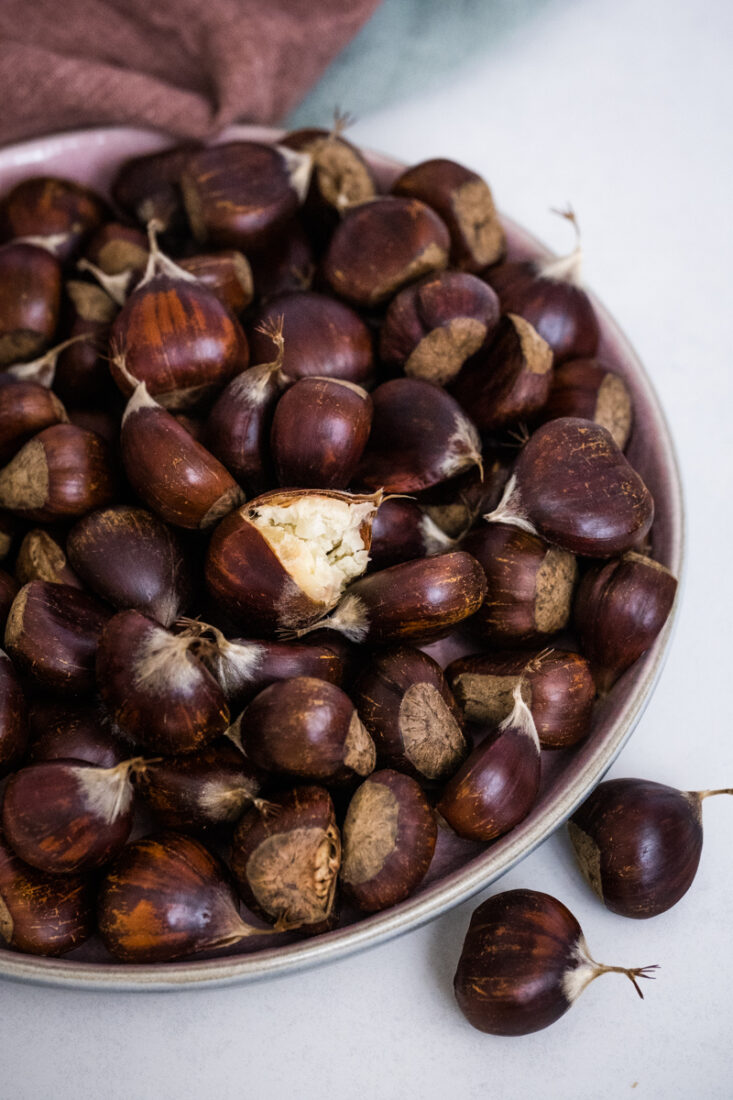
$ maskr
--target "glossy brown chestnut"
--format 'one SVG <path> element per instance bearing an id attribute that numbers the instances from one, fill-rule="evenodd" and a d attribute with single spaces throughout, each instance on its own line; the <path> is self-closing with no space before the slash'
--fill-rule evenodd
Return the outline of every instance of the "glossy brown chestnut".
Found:
<path id="1" fill-rule="evenodd" d="M 620 558 L 592 568 L 584 576 L 578 589 L 575 607 L 575 619 L 583 651 L 590 663 L 599 692 L 605 694 L 622 674 L 650 647 L 666 622 L 674 602 L 678 585 L 676 579 L 667 568 L 652 559 L 631 551 Z"/>
<path id="2" fill-rule="evenodd" d="M 368 328 L 356 312 L 344 304 L 322 294 L 308 291 L 278 294 L 256 313 L 248 333 L 253 362 L 262 362 L 272 358 L 277 350 L 267 329 L 282 319 L 282 333 L 285 343 L 282 361 L 283 374 L 289 379 L 295 380 L 313 375 L 340 378 L 362 386 L 370 380 L 374 367 L 372 339 Z"/>
<path id="3" fill-rule="evenodd" d="M 438 213 L 447 226 L 450 234 L 450 259 L 452 265 L 470 272 L 478 272 L 483 268 L 500 260 L 504 254 L 506 245 L 504 232 L 488 185 L 477 173 L 449 159 L 431 159 L 408 169 L 394 182 L 392 189 L 394 194 L 421 200 Z"/>
<path id="4" fill-rule="evenodd" d="M 45 249 L 28 244 L 13 242 L 0 248 L 0 367 L 34 357 L 50 344 L 58 324 L 62 284 L 61 269 L 58 260 Z"/>
<path id="5" fill-rule="evenodd" d="M 116 204 L 128 213 L 132 214 L 145 226 L 152 218 L 159 222 L 165 231 L 174 234 L 186 232 L 187 224 L 179 183 L 181 174 L 190 156 L 200 148 L 200 143 L 186 142 L 172 147 L 163 151 L 129 159 L 123 163 L 112 183 L 111 191 Z"/>
<path id="6" fill-rule="evenodd" d="M 116 478 L 109 447 L 98 435 L 69 423 L 59 423 L 44 429 L 27 442 L 0 472 L 0 506 L 34 522 L 52 522 L 78 517 L 109 502 L 115 494 Z"/>
<path id="7" fill-rule="evenodd" d="M 192 592 L 192 577 L 178 538 L 164 523 L 145 510 L 124 505 L 117 506 L 90 513 L 73 527 L 67 538 L 67 550 L 71 564 L 86 586 L 118 610 L 135 609 L 168 626 L 183 612 Z"/>
<path id="8" fill-rule="evenodd" d="M 7 238 L 29 238 L 47 248 L 64 263 L 77 254 L 90 234 L 94 232 L 108 215 L 108 206 L 98 194 L 70 179 L 38 176 L 26 179 L 17 184 L 4 198 L 0 213 L 3 235 Z"/>
<path id="9" fill-rule="evenodd" d="M 28 954 L 48 956 L 62 955 L 83 943 L 94 932 L 94 895 L 91 882 L 79 876 L 47 874 L 25 864 L 0 836 L 0 942 L 14 949 Z"/>
<path id="10" fill-rule="evenodd" d="M 369 571 L 374 572 L 402 562 L 446 552 L 455 549 L 455 540 L 446 535 L 414 501 L 406 498 L 388 497 L 380 505 L 372 527 L 372 542 L 369 561 Z"/>
<path id="11" fill-rule="evenodd" d="M 476 428 L 455 400 L 440 387 L 416 378 L 399 378 L 383 383 L 371 394 L 374 408 L 371 434 L 356 475 L 359 482 L 371 488 L 383 487 L 386 492 L 411 493 L 424 489 L 446 480 L 473 466 L 481 464 L 481 444 Z"/>
<path id="12" fill-rule="evenodd" d="M 230 515 L 216 528 L 210 543 L 206 565 L 206 580 L 212 595 L 234 621 L 241 622 L 249 632 L 265 636 L 310 625 L 335 606 L 347 584 L 364 572 L 367 564 L 372 522 L 382 495 L 359 495 L 327 490 L 299 490 L 278 490 L 262 495 Z"/>
<path id="13" fill-rule="evenodd" d="M 598 964 L 591 957 L 580 925 L 570 911 L 554 897 L 534 890 L 516 889 L 495 895 L 482 903 L 473 913 L 454 979 L 454 990 L 459 1007 L 469 1022 L 480 1031 L 498 1035 L 526 1035 L 550 1026 L 568 1010 L 590 982 L 602 974 L 612 972 L 625 974 L 632 982 L 639 996 L 644 997 L 636 979 L 651 978 L 656 967 L 626 968 Z"/>
<path id="14" fill-rule="evenodd" d="M 523 697 L 532 713 L 541 747 L 545 749 L 566 748 L 581 741 L 590 731 L 595 688 L 588 663 L 580 654 L 551 649 L 532 655 L 524 653 L 481 654 L 460 658 L 449 665 L 445 673 L 458 705 L 467 721 L 480 724 L 497 725 L 511 712 L 513 692 L 521 679 Z"/>
<path id="15" fill-rule="evenodd" d="M 110 376 L 108 348 L 110 326 L 118 312 L 118 306 L 100 286 L 78 280 L 68 280 L 65 286 L 73 317 L 70 328 L 70 337 L 77 339 L 61 351 L 57 361 L 53 385 L 62 400 L 71 404 L 87 406 L 114 405 L 117 390 Z"/>
<path id="16" fill-rule="evenodd" d="M 295 218 L 279 231 L 278 237 L 265 249 L 249 254 L 256 294 L 260 301 L 266 301 L 277 295 L 310 290 L 316 270 L 315 255 L 310 241 L 299 219 Z M 253 359 L 258 360 L 263 356 L 253 354 Z"/>
<path id="17" fill-rule="evenodd" d="M 490 344 L 467 363 L 450 388 L 451 392 L 469 413 L 481 432 L 490 432 L 533 417 L 545 404 L 549 396 L 552 379 L 552 350 L 525 319 L 510 313 L 502 317 Z"/>
<path id="18" fill-rule="evenodd" d="M 123 464 L 131 485 L 146 504 L 163 520 L 174 525 L 194 530 L 211 526 L 242 502 L 244 494 L 232 477 L 216 458 L 190 435 L 186 428 L 177 422 L 173 416 L 148 394 L 145 383 L 137 386 L 127 405 L 122 419 L 120 441 Z"/>
<path id="19" fill-rule="evenodd" d="M 333 234 L 323 264 L 323 273 L 334 293 L 358 306 L 371 308 L 386 302 L 405 286 L 427 274 L 444 269 L 447 265 L 450 237 L 444 222 L 426 205 L 418 200 L 392 196 L 379 198 L 349 210 Z"/>
<path id="20" fill-rule="evenodd" d="M 482 565 L 487 581 L 487 597 L 472 622 L 483 639 L 495 646 L 509 647 L 531 645 L 548 639 L 567 626 L 570 618 L 574 590 L 577 578 L 577 564 L 573 555 L 549 544 L 540 538 L 516 527 L 501 523 L 482 523 L 463 540 L 462 547 Z"/>
<path id="21" fill-rule="evenodd" d="M 144 274 L 148 259 L 148 243 L 145 234 L 139 229 L 116 222 L 108 222 L 101 226 L 87 244 L 84 251 L 85 258 L 107 275 L 114 276 L 131 272 L 137 280 Z"/>
<path id="22" fill-rule="evenodd" d="M 195 833 L 213 828 L 235 825 L 247 807 L 256 802 L 260 787 L 258 774 L 239 749 L 226 740 L 181 757 L 166 757 L 143 763 L 135 773 L 135 785 L 162 827 Z"/>
<path id="23" fill-rule="evenodd" d="M 97 600 L 78 589 L 68 585 L 36 580 L 22 586 L 13 603 L 5 630 L 5 646 L 19 671 L 51 690 L 67 694 L 84 693 L 93 690 L 95 658 L 98 643 L 109 613 Z"/>
<path id="24" fill-rule="evenodd" d="M 230 863 L 241 897 L 253 911 L 275 925 L 276 931 L 297 930 L 314 933 L 327 927 L 333 915 L 341 856 L 341 841 L 331 798 L 325 789 L 315 786 L 301 786 L 281 795 L 271 796 L 266 807 L 250 809 L 240 820 L 233 837 Z"/>
<path id="25" fill-rule="evenodd" d="M 18 380 L 12 384 L 0 385 L 0 463 L 6 464 L 32 437 L 48 427 L 69 420 L 64 407 L 56 394 L 45 386 L 34 381 L 24 381 Z"/>
<path id="26" fill-rule="evenodd" d="M 703 845 L 702 800 L 710 795 L 731 794 L 732 790 L 688 792 L 655 782 L 629 778 L 609 780 L 600 784 L 569 820 L 568 830 L 580 867 L 593 890 L 608 909 L 623 916 L 640 919 L 656 916 L 674 906 L 690 888 L 697 872 Z"/>
<path id="27" fill-rule="evenodd" d="M 279 485 L 333 489 L 344 489 L 351 483 L 369 435 L 373 410 L 371 398 L 364 389 L 348 381 L 323 377 L 307 377 L 296 382 L 280 398 L 275 409 L 270 438 L 272 455 Z"/>
<path id="28" fill-rule="evenodd" d="M 540 781 L 540 746 L 533 717 L 522 696 L 522 684 L 518 683 L 513 692 L 513 709 L 499 725 L 495 732 L 488 735 L 472 752 L 444 788 L 437 809 L 456 833 L 465 838 L 482 842 L 487 842 L 507 833 L 527 816 L 537 799 Z"/>
<path id="29" fill-rule="evenodd" d="M 486 581 L 480 565 L 467 553 L 461 551 L 403 563 L 369 575 L 352 584 L 334 612 L 307 629 L 326 628 L 339 631 L 352 641 L 379 644 L 406 642 L 421 643 L 444 637 L 458 624 L 476 613 L 486 596 Z"/>
<path id="30" fill-rule="evenodd" d="M 4 651 L 0 649 L 0 778 L 19 763 L 26 751 L 28 739 L 27 709 L 24 695 L 19 679 L 12 661 Z"/>
<path id="31" fill-rule="evenodd" d="M 380 911 L 398 903 L 410 895 L 424 878 L 431 862 L 437 838 L 437 826 L 433 812 L 418 783 L 409 776 L 385 768 L 373 774 L 357 789 L 349 805 L 343 827 L 343 857 L 340 876 L 345 892 L 360 909 L 369 912 Z"/>
<path id="32" fill-rule="evenodd" d="M 178 262 L 182 269 L 190 273 L 202 284 L 212 291 L 233 314 L 239 314 L 253 301 L 254 291 L 252 269 L 246 257 L 240 252 L 233 250 L 223 250 L 218 252 L 199 254 L 181 259 Z"/>
<path id="33" fill-rule="evenodd" d="M 296 213 L 309 182 L 311 158 L 275 147 L 253 142 L 234 142 L 204 148 L 189 157 L 181 177 L 181 186 L 191 230 L 198 241 L 221 247 L 241 249 L 245 252 L 266 246 Z"/>
<path id="34" fill-rule="evenodd" d="M 19 587 L 17 580 L 10 574 L 0 568 L 0 632 L 4 633 L 5 625 L 13 602 L 17 594 Z"/>
<path id="35" fill-rule="evenodd" d="M 133 791 L 131 773 L 139 761 L 130 759 L 112 768 L 102 768 L 84 762 L 67 759 L 46 761 L 29 765 L 14 774 L 7 782 L 2 805 L 2 828 L 7 841 L 18 856 L 33 867 L 50 873 L 67 874 L 99 867 L 117 854 L 126 842 L 132 826 Z"/>
<path id="36" fill-rule="evenodd" d="M 607 429 L 620 449 L 624 450 L 628 441 L 633 421 L 633 405 L 630 392 L 622 377 L 613 371 L 599 359 L 573 359 L 560 365 L 553 373 L 549 398 L 542 411 L 543 421 L 564 417 L 576 417 L 594 421 Z"/>
<path id="37" fill-rule="evenodd" d="M 366 160 L 357 148 L 342 137 L 344 122 L 338 117 L 332 130 L 308 128 L 290 132 L 281 139 L 280 145 L 308 155 L 312 161 L 312 173 L 304 204 L 304 214 L 311 226 L 316 237 L 327 236 L 337 224 L 345 210 L 374 198 L 377 192 L 375 180 Z"/>
<path id="38" fill-rule="evenodd" d="M 33 704 L 29 712 L 29 724 L 32 740 L 30 751 L 30 762 L 35 763 L 52 760 L 71 759 L 110 769 L 130 758 L 131 747 L 113 729 L 109 720 L 100 706 L 95 704 L 77 705 L 60 704 L 55 702 L 41 701 Z"/>
<path id="39" fill-rule="evenodd" d="M 469 358 L 485 345 L 499 321 L 499 305 L 497 296 L 485 282 L 468 273 L 448 271 L 431 275 L 401 290 L 389 305 L 380 334 L 380 358 L 384 363 L 402 368 L 405 374 L 443 385 L 455 377 Z"/>
<path id="40" fill-rule="evenodd" d="M 380 762 L 410 775 L 419 780 L 437 781 L 446 779 L 455 772 L 467 754 L 468 746 L 462 730 L 461 714 L 439 665 L 424 652 L 402 645 L 373 658 L 358 680 L 354 697 L 361 718 L 374 740 Z"/>
<path id="41" fill-rule="evenodd" d="M 633 548 L 649 533 L 654 516 L 654 502 L 640 475 L 632 468 L 606 429 L 590 421 L 574 418 L 559 418 L 540 427 L 523 447 L 500 504 L 486 518 L 494 522 L 509 523 L 541 536 L 570 552 L 595 557 L 609 557 Z"/>
<path id="42" fill-rule="evenodd" d="M 121 611 L 111 618 L 102 635 L 97 655 L 97 675 L 100 694 L 114 722 L 124 734 L 155 752 L 175 754 L 196 751 L 224 733 L 229 726 L 230 716 L 224 695 L 211 674 L 192 652 L 192 639 L 185 635 L 176 635 L 135 610 Z"/>
<path id="43" fill-rule="evenodd" d="M 263 690 L 248 706 L 240 722 L 244 754 L 254 765 L 269 773 L 299 780 L 328 783 L 339 783 L 372 773 L 376 762 L 375 746 L 349 697 L 337 686 L 316 678 L 302 676 L 272 684 Z"/>
<path id="44" fill-rule="evenodd" d="M 108 871 L 101 887 L 98 908 L 99 931 L 106 948 L 115 958 L 132 963 L 158 963 L 203 951 L 233 946 L 249 936 L 263 934 L 261 930 L 246 924 L 239 915 L 236 897 L 223 864 L 196 839 L 174 832 L 163 832 L 139 840 L 127 846 Z"/>

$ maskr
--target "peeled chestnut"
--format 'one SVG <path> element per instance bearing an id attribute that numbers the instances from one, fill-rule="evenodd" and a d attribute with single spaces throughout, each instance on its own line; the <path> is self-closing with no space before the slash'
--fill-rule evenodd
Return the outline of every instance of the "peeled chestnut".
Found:
<path id="1" fill-rule="evenodd" d="M 512 711 L 513 692 L 521 680 L 523 697 L 531 711 L 542 749 L 566 748 L 579 742 L 589 733 L 596 689 L 588 663 L 580 654 L 552 649 L 547 649 L 533 655 L 522 653 L 481 654 L 460 658 L 446 668 L 446 676 L 457 703 L 467 721 L 482 724 L 497 725 Z"/>
<path id="2" fill-rule="evenodd" d="M 472 622 L 483 639 L 495 646 L 522 646 L 546 640 L 564 628 L 570 619 L 574 588 L 577 578 L 577 562 L 572 554 L 548 544 L 538 537 L 516 527 L 500 523 L 485 523 L 471 531 L 460 545 L 482 565 L 487 581 L 487 597 Z"/>
<path id="3" fill-rule="evenodd" d="M 375 307 L 387 301 L 406 285 L 429 273 L 442 270 L 447 266 L 450 237 L 444 222 L 427 205 L 415 199 L 388 196 L 378 198 L 349 210 L 333 234 L 323 264 L 324 275 L 335 294 L 360 307 Z"/>
<path id="4" fill-rule="evenodd" d="M 454 990 L 459 1007 L 470 1023 L 479 1030 L 496 1035 L 524 1035 L 544 1029 L 561 1017 L 595 978 L 606 973 L 623 973 L 631 980 L 639 996 L 644 997 L 636 979 L 653 978 L 656 967 L 627 968 L 598 964 L 591 957 L 580 925 L 567 908 L 552 896 L 534 890 L 516 889 L 495 895 L 482 903 L 473 913 L 454 979 Z"/>
<path id="5" fill-rule="evenodd" d="M 272 684 L 257 695 L 247 708 L 241 720 L 242 745 L 245 755 L 255 766 L 275 775 L 316 782 L 335 783 L 370 774 L 376 763 L 375 746 L 350 699 L 338 686 L 316 678 L 302 676 Z"/>
<path id="6" fill-rule="evenodd" d="M 110 619 L 101 637 L 96 660 L 98 685 L 103 700 L 113 720 L 124 734 L 155 752 L 168 753 L 190 752 L 202 747 L 224 733 L 229 725 L 230 716 L 224 695 L 211 674 L 192 652 L 192 639 L 186 635 L 175 635 L 136 610 L 120 611 Z"/>
<path id="7" fill-rule="evenodd" d="M 20 761 L 26 750 L 28 738 L 27 709 L 24 694 L 17 674 L 12 661 L 4 651 L 0 649 L 0 778 Z"/>
<path id="8" fill-rule="evenodd" d="M 62 284 L 61 269 L 58 260 L 43 248 L 19 242 L 12 242 L 0 248 L 0 367 L 31 358 L 41 352 L 52 340 L 58 324 Z"/>
<path id="9" fill-rule="evenodd" d="M 607 429 L 620 449 L 624 451 L 630 434 L 633 418 L 633 405 L 629 390 L 622 377 L 597 359 L 576 359 L 560 364 L 553 373 L 549 397 L 542 411 L 543 421 L 570 416 L 594 421 Z"/>
<path id="10" fill-rule="evenodd" d="M 161 151 L 129 159 L 123 163 L 112 183 L 111 191 L 116 204 L 146 225 L 152 218 L 160 223 L 164 231 L 175 234 L 186 232 L 187 222 L 179 185 L 180 176 L 190 156 L 201 148 L 200 143 L 186 142 Z"/>
<path id="11" fill-rule="evenodd" d="M 583 651 L 590 663 L 599 692 L 606 694 L 616 681 L 652 644 L 666 622 L 675 600 L 678 585 L 676 579 L 667 568 L 652 559 L 631 551 L 620 558 L 592 568 L 584 576 L 578 589 L 575 606 L 575 619 Z"/>
<path id="12" fill-rule="evenodd" d="M 30 751 L 30 762 L 35 763 L 48 760 L 71 759 L 111 769 L 130 757 L 130 747 L 113 729 L 101 706 L 92 704 L 71 706 L 50 702 L 37 702 L 30 708 L 29 723 L 32 739 Z"/>
<path id="13" fill-rule="evenodd" d="M 568 831 L 581 869 L 592 888 L 608 909 L 623 916 L 642 919 L 655 916 L 674 906 L 690 888 L 698 868 L 703 845 L 702 802 L 707 796 L 733 793 L 729 790 L 689 792 L 651 781 L 629 778 L 602 782 L 569 820 Z"/>
<path id="14" fill-rule="evenodd" d="M 111 768 L 102 768 L 84 762 L 68 759 L 46 761 L 29 765 L 14 774 L 7 782 L 2 807 L 2 829 L 11 847 L 22 860 L 42 871 L 67 874 L 98 867 L 117 854 L 128 838 L 132 824 L 133 789 L 130 776 L 139 761 L 131 759 Z"/>
<path id="15" fill-rule="evenodd" d="M 466 364 L 451 386 L 451 392 L 471 416 L 474 422 L 482 432 L 490 432 L 525 419 L 531 419 L 545 404 L 549 396 L 552 379 L 552 350 L 527 321 L 510 313 L 502 316 L 491 342 Z"/>
<path id="16" fill-rule="evenodd" d="M 94 670 L 97 646 L 109 613 L 97 600 L 78 589 L 68 585 L 42 581 L 32 581 L 21 588 L 12 605 L 5 630 L 5 646 L 20 671 L 51 690 L 71 694 L 92 691 L 95 683 Z"/>
<path id="17" fill-rule="evenodd" d="M 7 946 L 28 954 L 48 956 L 62 955 L 83 943 L 94 931 L 94 896 L 91 882 L 79 876 L 47 874 L 25 864 L 0 836 L 0 943 L 4 942 Z"/>
<path id="18" fill-rule="evenodd" d="M 357 481 L 371 488 L 383 487 L 386 492 L 410 493 L 427 488 L 449 478 L 474 465 L 481 466 L 481 444 L 476 428 L 454 399 L 438 386 L 416 378 L 399 378 L 383 383 L 371 395 L 374 409 L 371 433 L 357 472 Z"/>
<path id="19" fill-rule="evenodd" d="M 346 488 L 352 480 L 368 438 L 371 425 L 373 408 L 371 399 L 366 391 L 353 383 L 340 379 L 309 377 L 298 381 L 281 396 L 275 408 L 271 432 L 271 449 L 279 485 L 333 489 Z"/>
<path id="20" fill-rule="evenodd" d="M 446 552 L 456 548 L 455 540 L 446 535 L 414 501 L 408 498 L 387 497 L 380 505 L 372 527 L 372 542 L 369 561 L 369 571 L 374 572 L 402 562 Z"/>
<path id="21" fill-rule="evenodd" d="M 431 657 L 417 649 L 401 646 L 374 657 L 358 680 L 354 698 L 362 720 L 374 740 L 380 761 L 420 780 L 437 781 L 446 779 L 456 771 L 468 752 L 468 746 L 461 727 L 461 715 L 440 667 Z"/>
<path id="22" fill-rule="evenodd" d="M 521 451 L 501 502 L 486 518 L 493 522 L 509 523 L 541 536 L 570 552 L 595 557 L 609 557 L 634 547 L 649 533 L 654 516 L 654 502 L 640 475 L 632 468 L 606 429 L 590 421 L 574 418 L 561 418 L 549 422 L 535 431 Z"/>
<path id="23" fill-rule="evenodd" d="M 190 596 L 192 585 L 190 571 L 178 539 L 170 529 L 153 515 L 145 510 L 124 505 L 117 506 L 90 513 L 73 527 L 67 539 L 67 551 L 74 570 L 89 588 L 119 610 L 136 609 L 168 626 L 181 614 Z"/>
<path id="24" fill-rule="evenodd" d="M 254 296 L 253 277 L 251 267 L 246 257 L 240 252 L 233 250 L 223 250 L 217 252 L 195 255 L 183 258 L 178 261 L 180 267 L 194 276 L 202 284 L 210 289 L 233 314 L 238 314 L 250 304 Z"/>
<path id="25" fill-rule="evenodd" d="M 368 912 L 380 911 L 398 903 L 411 894 L 425 876 L 431 862 L 437 838 L 437 825 L 431 807 L 417 782 L 409 776 L 386 769 L 374 773 L 357 789 L 349 805 L 343 827 L 343 856 L 340 877 L 347 895 L 361 909 Z"/>
<path id="26" fill-rule="evenodd" d="M 27 519 L 38 522 L 52 522 L 80 516 L 109 502 L 115 494 L 116 478 L 109 447 L 98 435 L 69 423 L 59 423 L 46 428 L 29 440 L 0 472 L 0 505 Z"/>
<path id="27" fill-rule="evenodd" d="M 271 636 L 277 632 L 307 626 L 335 606 L 347 584 L 366 570 L 370 541 L 371 524 L 382 496 L 378 493 L 370 496 L 323 490 L 308 489 L 302 490 L 278 490 L 262 495 L 230 515 L 216 528 L 210 543 L 206 566 L 206 581 L 213 596 L 233 620 L 242 622 L 250 632 Z"/>
<path id="28" fill-rule="evenodd" d="M 449 159 L 432 159 L 407 169 L 391 186 L 394 194 L 421 200 L 438 213 L 446 224 L 450 234 L 450 259 L 452 265 L 470 272 L 477 272 L 487 265 L 496 263 L 504 254 L 506 245 L 504 232 L 488 185 L 477 173 Z"/>
<path id="29" fill-rule="evenodd" d="M 275 925 L 276 931 L 298 930 L 314 933 L 325 929 L 333 916 L 338 874 L 341 860 L 341 842 L 331 798 L 325 789 L 315 786 L 301 786 L 285 794 L 271 796 L 266 807 L 249 809 L 240 821 L 233 836 L 230 863 L 241 897 L 252 910 Z"/>
<path id="30" fill-rule="evenodd" d="M 26 534 L 19 548 L 15 568 L 15 574 L 21 585 L 34 580 L 39 580 L 70 585 L 81 589 L 81 582 L 70 566 L 63 548 L 45 529 L 33 529 Z"/>
<path id="31" fill-rule="evenodd" d="M 144 838 L 128 845 L 107 872 L 101 887 L 98 906 L 99 931 L 106 948 L 115 958 L 132 963 L 163 962 L 202 951 L 234 946 L 249 936 L 263 934 L 261 930 L 246 924 L 239 915 L 236 897 L 223 864 L 196 839 L 173 832 L 164 832 Z"/>
<path id="32" fill-rule="evenodd" d="M 69 420 L 64 407 L 56 394 L 45 386 L 34 381 L 24 381 L 18 380 L 12 384 L 0 385 L 0 463 L 7 463 L 26 442 L 45 428 Z"/>
<path id="33" fill-rule="evenodd" d="M 107 205 L 101 197 L 91 190 L 70 179 L 37 176 L 25 179 L 16 185 L 3 199 L 0 214 L 3 234 L 7 238 L 28 238 L 49 250 L 63 262 L 74 256 L 80 249 L 90 234 L 99 227 L 109 212 Z"/>

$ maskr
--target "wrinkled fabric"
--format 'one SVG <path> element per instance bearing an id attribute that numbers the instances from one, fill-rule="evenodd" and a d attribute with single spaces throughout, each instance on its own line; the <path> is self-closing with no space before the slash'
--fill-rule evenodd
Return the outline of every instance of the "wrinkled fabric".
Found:
<path id="1" fill-rule="evenodd" d="M 315 82 L 335 55 L 348 43 L 378 5 L 379 0 L 61 0 L 0 0 L 0 144 L 82 126 L 119 124 L 153 126 L 183 137 L 204 138 L 234 121 L 266 123 L 281 119 Z"/>

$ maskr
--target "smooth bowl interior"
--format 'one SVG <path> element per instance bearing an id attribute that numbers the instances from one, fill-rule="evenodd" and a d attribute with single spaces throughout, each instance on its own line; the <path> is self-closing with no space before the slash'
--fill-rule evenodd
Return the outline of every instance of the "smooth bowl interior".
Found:
<path id="1" fill-rule="evenodd" d="M 421 888 L 406 901 L 390 910 L 363 918 L 315 938 L 296 940 L 261 950 L 250 946 L 218 957 L 160 965 L 122 965 L 109 962 L 97 946 L 87 944 L 62 959 L 40 958 L 0 949 L 0 975 L 22 980 L 92 989 L 157 990 L 232 983 L 289 972 L 341 957 L 417 927 L 486 887 L 532 851 L 566 819 L 605 773 L 638 723 L 660 673 L 671 637 L 678 604 L 652 648 L 621 678 L 607 697 L 597 704 L 591 735 L 572 751 L 544 752 L 541 796 L 529 817 L 503 838 L 486 847 L 460 840 L 441 829 L 434 860 Z M 627 456 L 646 482 L 655 498 L 656 516 L 652 533 L 654 557 L 681 577 L 683 550 L 683 515 L 680 480 L 672 440 L 656 394 L 638 358 L 614 320 L 594 298 L 601 328 L 599 356 L 623 376 L 634 397 L 635 421 Z M 0 196 L 19 180 L 38 173 L 71 177 L 105 192 L 122 160 L 170 146 L 172 138 L 154 131 L 121 127 L 78 131 L 46 137 L 0 150 Z M 548 251 L 521 227 L 505 217 L 510 259 L 545 256 Z M 229 129 L 219 139 L 277 140 L 279 130 L 240 126 Z M 372 153 L 367 156 L 381 184 L 386 188 L 403 167 L 396 162 Z"/>

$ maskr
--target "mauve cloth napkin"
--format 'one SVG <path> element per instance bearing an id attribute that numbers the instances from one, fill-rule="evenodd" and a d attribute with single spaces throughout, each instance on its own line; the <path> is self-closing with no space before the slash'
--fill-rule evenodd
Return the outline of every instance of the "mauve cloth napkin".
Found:
<path id="1" fill-rule="evenodd" d="M 188 137 L 204 137 L 235 121 L 274 122 L 294 106 L 334 56 L 346 45 L 378 5 L 379 0 L 0 0 L 0 144 L 72 127 L 109 124 L 149 125 Z"/>

